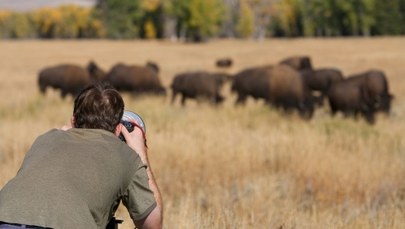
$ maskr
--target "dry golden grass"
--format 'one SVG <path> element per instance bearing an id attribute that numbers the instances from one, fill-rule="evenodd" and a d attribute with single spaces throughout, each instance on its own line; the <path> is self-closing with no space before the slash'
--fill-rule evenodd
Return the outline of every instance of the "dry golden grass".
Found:
<path id="1" fill-rule="evenodd" d="M 160 64 L 163 84 L 167 87 L 176 73 L 191 70 L 217 70 L 213 64 L 217 58 L 229 56 L 234 59 L 235 64 L 228 72 L 234 73 L 246 67 L 272 63 L 292 55 L 311 55 L 314 67 L 339 67 L 346 75 L 374 68 L 386 71 L 395 100 L 391 117 L 379 116 L 375 125 L 369 126 L 364 121 L 330 117 L 327 108 L 317 110 L 312 121 L 303 121 L 295 116 L 286 117 L 261 103 L 249 100 L 246 107 L 233 107 L 235 96 L 229 93 L 229 84 L 223 91 L 227 98 L 223 106 L 217 107 L 190 101 L 184 109 L 178 102 L 172 107 L 168 98 L 152 97 L 135 98 L 124 93 L 127 109 L 139 112 L 146 120 L 151 162 L 164 199 L 165 228 L 405 228 L 405 149 L 404 140 L 405 132 L 405 80 L 405 37 L 390 38 L 316 39 L 268 40 L 260 42 L 227 40 L 198 44 L 183 44 L 164 41 L 0 41 L 0 188 L 15 175 L 27 150 L 38 135 L 54 127 L 59 127 L 67 123 L 72 111 L 72 98 L 61 100 L 57 91 L 50 91 L 45 97 L 39 94 L 36 83 L 37 72 L 43 67 L 61 63 L 74 63 L 85 65 L 91 58 L 106 70 L 119 61 L 131 64 L 142 64 L 151 59 Z M 122 228 L 134 227 L 124 209 L 120 208 L 116 216 L 125 220 Z"/>

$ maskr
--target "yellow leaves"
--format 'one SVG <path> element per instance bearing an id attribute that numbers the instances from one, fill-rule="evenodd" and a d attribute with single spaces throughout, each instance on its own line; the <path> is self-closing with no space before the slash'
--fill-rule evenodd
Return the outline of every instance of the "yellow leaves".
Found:
<path id="1" fill-rule="evenodd" d="M 0 24 L 3 23 L 11 16 L 11 12 L 2 10 L 0 12 Z"/>
<path id="2" fill-rule="evenodd" d="M 41 34 L 47 34 L 55 25 L 60 23 L 62 18 L 61 13 L 59 10 L 46 7 L 40 9 L 33 12 L 32 17 L 33 21 L 37 28 L 38 33 Z"/>
<path id="3" fill-rule="evenodd" d="M 237 25 L 237 30 L 240 36 L 244 38 L 251 36 L 253 34 L 254 26 L 254 17 L 253 12 L 246 0 L 242 0 L 240 3 L 240 18 Z"/>
<path id="4" fill-rule="evenodd" d="M 291 34 L 295 23 L 296 23 L 298 11 L 297 4 L 298 4 L 297 0 L 282 0 L 276 4 L 275 7 L 274 11 L 276 12 L 276 17 L 279 19 L 282 26 L 287 33 L 287 34 Z"/>
<path id="5" fill-rule="evenodd" d="M 156 10 L 161 4 L 161 0 L 143 0 L 142 4 L 143 8 L 144 9 L 148 12 L 151 12 Z"/>
<path id="6" fill-rule="evenodd" d="M 32 19 L 37 29 L 38 37 L 44 37 L 73 38 L 93 36 L 99 35 L 102 36 L 106 33 L 105 32 L 102 24 L 99 20 L 92 18 L 92 9 L 88 8 L 84 8 L 76 5 L 65 5 L 57 8 L 49 8 L 45 7 L 37 10 L 32 13 Z"/>
<path id="7" fill-rule="evenodd" d="M 145 38 L 151 39 L 152 38 L 156 38 L 156 30 L 154 25 L 152 21 L 151 20 L 147 20 L 147 21 L 144 26 L 145 34 Z"/>

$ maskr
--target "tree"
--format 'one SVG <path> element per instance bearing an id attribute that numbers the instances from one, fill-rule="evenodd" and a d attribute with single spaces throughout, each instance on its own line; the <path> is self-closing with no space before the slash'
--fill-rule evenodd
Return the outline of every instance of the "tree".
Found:
<path id="1" fill-rule="evenodd" d="M 254 16 L 254 23 L 255 27 L 254 32 L 254 37 L 257 39 L 263 39 L 266 35 L 267 28 L 269 27 L 274 2 L 277 2 L 277 0 L 248 0 L 248 1 L 250 5 L 253 10 Z"/>
<path id="2" fill-rule="evenodd" d="M 240 17 L 245 17 L 242 15 L 241 8 L 241 3 L 242 1 L 246 2 L 246 0 L 222 0 L 224 7 L 225 10 L 224 15 L 219 33 L 220 37 L 235 37 L 237 32 L 238 27 L 240 22 Z M 253 18 L 252 21 L 252 25 L 250 26 L 253 26 Z M 246 19 L 241 19 L 244 20 Z"/>
<path id="3" fill-rule="evenodd" d="M 240 9 L 239 18 L 237 26 L 237 31 L 239 36 L 245 38 L 249 37 L 253 34 L 254 30 L 254 17 L 253 12 L 250 6 L 247 2 L 246 0 L 240 0 Z"/>
<path id="4" fill-rule="evenodd" d="M 58 33 L 58 25 L 61 24 L 62 16 L 60 10 L 45 7 L 37 10 L 33 12 L 32 16 L 36 29 L 39 38 L 55 38 Z"/>
<path id="5" fill-rule="evenodd" d="M 220 24 L 223 18 L 224 7 L 223 3 L 219 0 L 167 0 L 166 10 L 169 14 L 176 19 L 176 32 L 178 37 L 184 37 L 193 41 L 201 41 L 210 36 L 214 35 L 218 32 Z"/>
<path id="6" fill-rule="evenodd" d="M 142 9 L 142 15 L 140 31 L 140 37 L 143 38 L 163 38 L 164 20 L 163 4 L 161 0 L 143 0 Z"/>
<path id="7" fill-rule="evenodd" d="M 139 36 L 140 22 L 142 18 L 142 13 L 141 4 L 140 0 L 98 0 L 96 6 L 99 11 L 99 16 L 103 22 L 107 30 L 107 36 L 111 38 L 135 38 Z"/>
<path id="8" fill-rule="evenodd" d="M 299 0 L 282 0 L 275 5 L 274 9 L 275 13 L 272 18 L 272 26 L 278 36 L 285 36 L 294 37 L 303 35 L 303 30 L 302 9 L 299 7 L 301 6 Z"/>
<path id="9" fill-rule="evenodd" d="M 403 34 L 404 22 L 404 11 L 401 12 L 401 1 L 399 0 L 394 0 L 378 1 L 375 2 L 375 8 L 377 9 L 374 16 L 376 22 L 372 29 L 372 33 L 376 35 L 380 35 L 389 34 L 396 35 Z M 402 7 L 404 7 L 404 3 L 402 0 Z"/>

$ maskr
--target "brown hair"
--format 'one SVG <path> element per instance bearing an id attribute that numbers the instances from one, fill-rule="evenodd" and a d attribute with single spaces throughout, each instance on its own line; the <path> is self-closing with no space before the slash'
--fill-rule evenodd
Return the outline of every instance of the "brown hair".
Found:
<path id="1" fill-rule="evenodd" d="M 119 123 L 122 117 L 124 110 L 124 103 L 122 98 L 118 91 L 108 84 L 96 84 L 87 87 L 81 91 L 75 99 L 74 104 L 73 116 L 74 118 L 74 127 L 78 128 L 99 129 L 103 129 L 114 133 L 116 127 Z"/>

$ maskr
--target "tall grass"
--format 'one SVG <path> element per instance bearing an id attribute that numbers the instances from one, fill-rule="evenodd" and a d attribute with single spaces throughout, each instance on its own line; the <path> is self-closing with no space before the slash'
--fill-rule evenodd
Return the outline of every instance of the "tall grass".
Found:
<path id="1" fill-rule="evenodd" d="M 177 100 L 174 105 L 170 104 L 170 98 L 147 96 L 136 97 L 123 93 L 127 109 L 138 111 L 146 121 L 151 162 L 163 196 L 165 221 L 166 228 L 405 228 L 405 157 L 404 144 L 405 118 L 404 87 L 405 38 L 392 38 L 354 39 L 313 39 L 250 41 L 214 41 L 200 45 L 165 42 L 95 41 L 4 41 L 0 43 L 0 139 L 0 188 L 15 175 L 27 150 L 36 137 L 51 128 L 67 124 L 72 111 L 72 98 L 60 99 L 57 91 L 50 90 L 45 97 L 39 94 L 36 84 L 37 73 L 42 67 L 66 62 L 84 65 L 91 59 L 107 70 L 116 63 L 143 64 L 148 60 L 156 61 L 161 67 L 161 77 L 165 86 L 169 86 L 174 75 L 182 71 L 201 70 L 217 71 L 214 65 L 216 58 L 231 56 L 236 63 L 228 72 L 234 73 L 246 67 L 271 63 L 275 63 L 285 57 L 293 55 L 311 55 L 314 67 L 339 67 L 346 75 L 373 68 L 383 69 L 388 76 L 392 92 L 395 96 L 392 114 L 388 116 L 379 115 L 376 124 L 371 126 L 362 120 L 345 119 L 340 116 L 330 117 L 327 106 L 317 110 L 313 119 L 309 121 L 303 121 L 296 115 L 287 116 L 257 101 L 249 100 L 246 106 L 234 107 L 235 96 L 229 92 L 229 84 L 224 88 L 223 93 L 227 98 L 222 106 L 216 107 L 203 102 L 190 101 L 182 108 Z M 125 219 L 122 228 L 134 227 L 122 206 L 117 213 L 118 218 Z"/>

